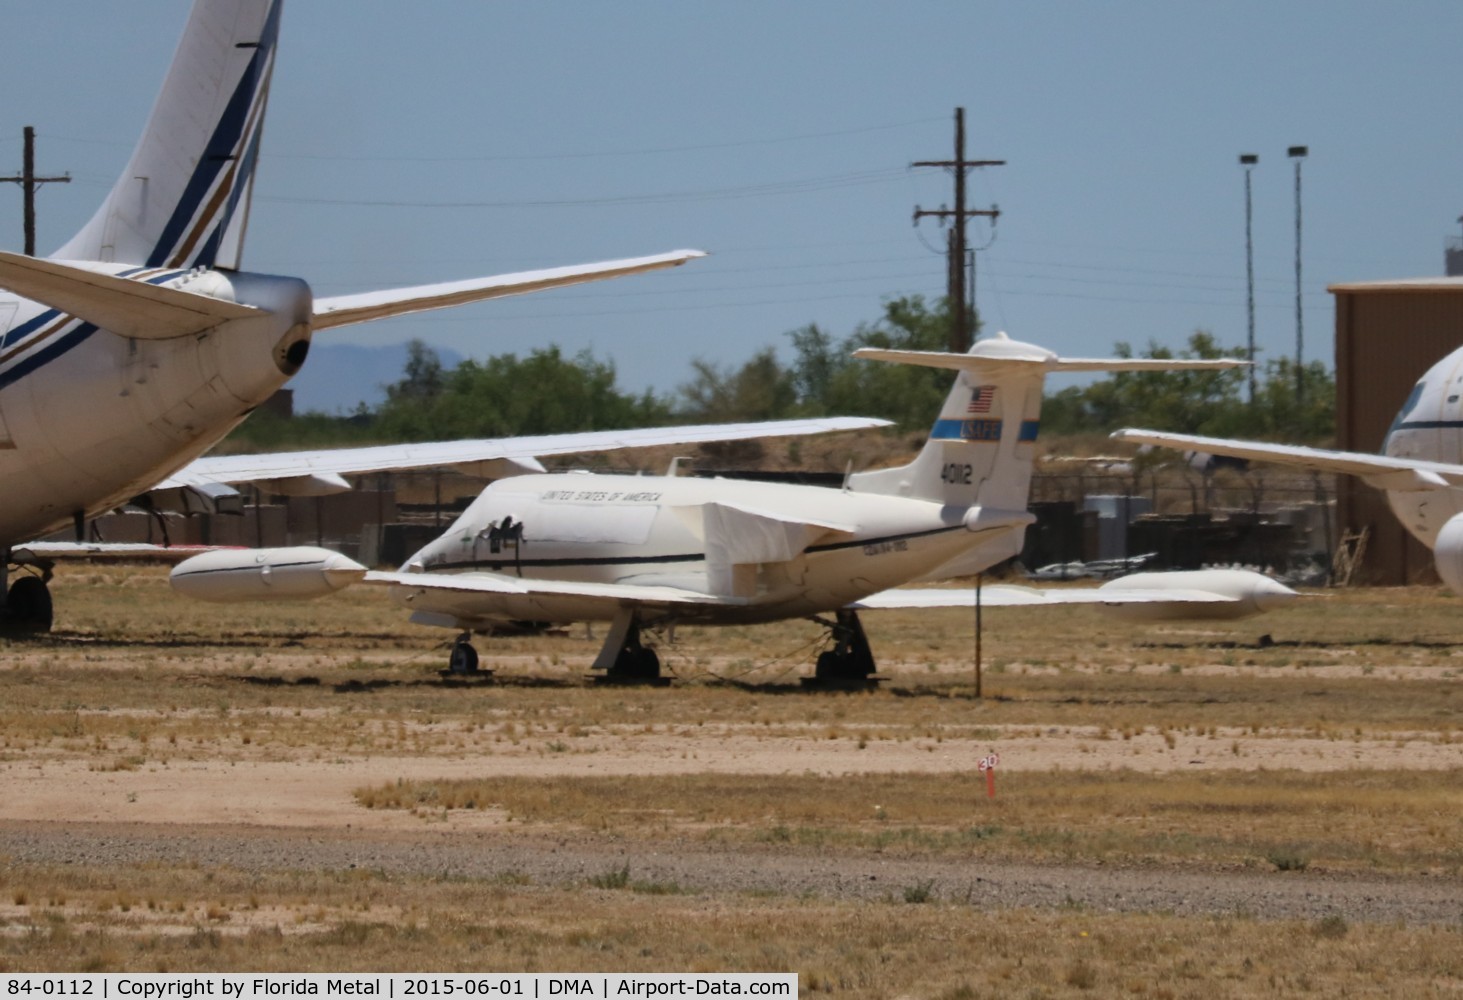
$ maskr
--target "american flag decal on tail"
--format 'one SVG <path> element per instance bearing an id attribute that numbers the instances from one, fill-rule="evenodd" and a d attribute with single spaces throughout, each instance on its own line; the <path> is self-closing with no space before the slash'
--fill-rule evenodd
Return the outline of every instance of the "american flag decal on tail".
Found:
<path id="1" fill-rule="evenodd" d="M 990 413 L 996 390 L 996 385 L 984 385 L 975 388 L 972 392 L 971 400 L 967 408 L 967 413 Z"/>

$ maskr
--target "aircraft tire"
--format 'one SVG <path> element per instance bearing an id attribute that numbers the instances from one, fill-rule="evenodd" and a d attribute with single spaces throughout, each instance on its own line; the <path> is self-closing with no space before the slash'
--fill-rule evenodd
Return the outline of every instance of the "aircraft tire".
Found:
<path id="1" fill-rule="evenodd" d="M 10 586 L 5 612 L 5 625 L 12 630 L 32 632 L 50 632 L 53 625 L 53 602 L 46 583 L 38 577 L 26 575 L 19 578 Z"/>
<path id="2" fill-rule="evenodd" d="M 453 674 L 471 674 L 477 672 L 479 664 L 479 657 L 475 648 L 469 643 L 465 641 L 457 641 L 453 646 L 449 661 L 449 671 Z"/>
<path id="3" fill-rule="evenodd" d="M 653 679 L 660 676 L 660 662 L 657 654 L 653 649 L 643 648 L 636 654 L 635 671 L 637 676 L 646 679 Z"/>

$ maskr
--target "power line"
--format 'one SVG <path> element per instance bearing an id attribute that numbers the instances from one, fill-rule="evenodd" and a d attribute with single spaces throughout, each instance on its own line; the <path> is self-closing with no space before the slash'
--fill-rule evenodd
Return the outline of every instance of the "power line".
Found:
<path id="1" fill-rule="evenodd" d="M 722 200 L 806 193 L 848 187 L 884 183 L 902 176 L 903 169 L 881 169 L 844 174 L 780 181 L 738 187 L 591 198 L 502 201 L 455 200 L 447 201 L 368 199 L 311 198 L 278 196 L 256 196 L 256 200 L 275 203 L 359 207 L 389 207 L 454 209 L 487 208 L 493 209 L 638 205 L 673 202 Z"/>
<path id="2" fill-rule="evenodd" d="M 265 152 L 260 155 L 266 161 L 285 160 L 366 163 L 459 163 L 528 162 L 645 156 L 792 143 L 916 127 L 941 120 L 935 117 L 885 124 L 784 136 L 734 140 L 712 143 L 616 150 L 592 150 L 573 152 L 484 155 L 480 156 L 357 156 L 322 154 Z M 87 144 L 130 148 L 133 143 L 116 140 L 53 136 L 54 139 Z"/>
<path id="3" fill-rule="evenodd" d="M 527 154 L 505 154 L 485 156 L 397 157 L 384 156 L 356 157 L 303 154 L 274 154 L 266 159 L 316 160 L 358 162 L 479 163 L 490 162 L 532 162 L 657 155 L 781 144 L 800 141 L 817 140 L 906 128 L 927 124 L 938 119 L 928 118 L 888 124 L 759 139 L 748 139 L 711 143 L 624 150 L 606 150 L 575 152 Z"/>

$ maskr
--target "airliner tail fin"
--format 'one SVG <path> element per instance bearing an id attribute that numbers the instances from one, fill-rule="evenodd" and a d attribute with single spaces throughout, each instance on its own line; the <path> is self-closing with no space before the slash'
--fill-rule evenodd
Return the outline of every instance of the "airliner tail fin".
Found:
<path id="1" fill-rule="evenodd" d="M 128 164 L 102 206 L 80 232 L 53 255 L 58 259 L 126 263 L 156 267 L 240 267 L 243 240 L 276 46 L 282 0 L 197 0 L 150 118 Z"/>

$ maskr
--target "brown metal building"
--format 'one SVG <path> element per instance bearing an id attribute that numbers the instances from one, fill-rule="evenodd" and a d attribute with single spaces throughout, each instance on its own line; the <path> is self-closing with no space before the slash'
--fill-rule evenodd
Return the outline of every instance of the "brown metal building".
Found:
<path id="1" fill-rule="evenodd" d="M 1390 425 L 1418 379 L 1441 358 L 1463 345 L 1463 278 L 1436 278 L 1330 285 L 1336 304 L 1335 354 L 1337 387 L 1337 445 L 1341 450 L 1378 453 Z M 1338 477 L 1338 522 L 1343 531 L 1369 528 L 1369 543 L 1355 582 L 1382 585 L 1437 582 L 1431 554 L 1402 527 L 1388 506 L 1384 494 L 1348 475 Z"/>

